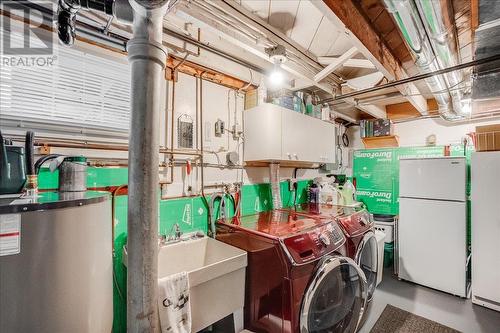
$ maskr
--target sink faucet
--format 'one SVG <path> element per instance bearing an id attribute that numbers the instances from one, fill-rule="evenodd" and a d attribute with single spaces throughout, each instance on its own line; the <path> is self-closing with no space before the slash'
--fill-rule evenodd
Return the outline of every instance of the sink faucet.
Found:
<path id="1" fill-rule="evenodd" d="M 175 223 L 172 227 L 171 231 L 167 234 L 159 236 L 159 240 L 160 244 L 164 244 L 173 243 L 179 242 L 181 240 L 182 232 L 178 223 Z"/>
<path id="2" fill-rule="evenodd" d="M 168 238 L 168 241 L 177 241 L 181 239 L 182 233 L 180 229 L 180 225 L 177 223 L 175 223 L 172 228 L 172 229 Z"/>

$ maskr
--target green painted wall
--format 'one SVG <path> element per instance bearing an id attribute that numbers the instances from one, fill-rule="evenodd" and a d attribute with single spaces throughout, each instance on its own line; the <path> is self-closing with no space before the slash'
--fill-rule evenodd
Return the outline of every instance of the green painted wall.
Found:
<path id="1" fill-rule="evenodd" d="M 113 333 L 126 332 L 126 269 L 122 263 L 122 250 L 127 238 L 127 195 L 115 197 L 114 210 L 115 214 L 114 229 L 114 252 L 113 256 L 114 278 L 114 314 Z M 159 230 L 162 235 L 169 234 L 174 224 L 179 223 L 183 232 L 201 230 L 206 233 L 208 228 L 208 220 L 207 209 L 201 197 L 159 200 Z M 242 186 L 242 199 L 241 208 L 242 214 L 251 214 L 272 209 L 271 189 L 269 184 L 255 184 Z M 101 188 L 109 186 L 118 186 L 128 184 L 127 168 L 110 168 L 88 167 L 87 186 Z M 58 189 L 58 172 L 51 173 L 47 168 L 42 168 L 40 172 L 39 185 L 41 189 Z M 287 207 L 293 205 L 293 193 L 288 190 L 287 182 L 281 182 L 281 194 L 283 206 Z M 310 183 L 308 180 L 298 181 L 297 203 L 304 203 L 307 198 L 307 188 Z M 234 208 L 231 204 L 228 208 L 228 216 L 233 216 Z"/>

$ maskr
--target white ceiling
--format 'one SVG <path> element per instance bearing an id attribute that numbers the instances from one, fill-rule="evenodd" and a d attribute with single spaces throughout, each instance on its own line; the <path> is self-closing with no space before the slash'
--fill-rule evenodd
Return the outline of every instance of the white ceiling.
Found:
<path id="1" fill-rule="evenodd" d="M 324 16 L 322 12 L 309 0 L 234 0 L 246 9 L 252 12 L 271 25 L 284 33 L 295 42 L 318 57 L 331 56 L 339 56 L 343 54 L 353 46 L 344 32 L 340 30 Z M 373 70 L 348 67 L 342 67 L 334 72 L 344 79 L 348 79 L 368 74 L 373 72 Z M 352 58 L 359 58 L 364 59 L 363 55 L 359 54 Z"/>
<path id="2" fill-rule="evenodd" d="M 280 30 L 297 43 L 317 56 L 339 56 L 346 52 L 352 45 L 343 32 L 338 30 L 310 1 L 292 0 L 234 0 L 241 4 L 244 8 L 252 12 L 271 25 Z"/>

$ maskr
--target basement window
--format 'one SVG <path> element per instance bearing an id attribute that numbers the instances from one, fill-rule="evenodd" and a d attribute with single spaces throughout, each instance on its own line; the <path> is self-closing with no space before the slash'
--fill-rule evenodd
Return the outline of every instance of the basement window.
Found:
<path id="1" fill-rule="evenodd" d="M 112 56 L 101 56 L 89 53 L 78 47 L 69 48 L 54 44 L 54 54 L 56 58 L 53 66 L 11 66 L 0 63 L 0 122 L 3 127 L 28 127 L 70 133 L 92 134 L 98 136 L 126 136 L 129 130 L 130 108 L 130 69 L 126 61 L 120 61 Z M 22 34 L 15 32 L 10 35 L 12 43 L 22 43 Z M 0 34 L 3 39 L 4 31 L 0 29 Z M 53 40 L 57 43 L 57 37 Z"/>

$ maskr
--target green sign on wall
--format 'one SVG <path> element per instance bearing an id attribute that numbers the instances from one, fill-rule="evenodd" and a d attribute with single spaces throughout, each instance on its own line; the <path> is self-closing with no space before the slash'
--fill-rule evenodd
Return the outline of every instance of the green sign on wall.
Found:
<path id="1" fill-rule="evenodd" d="M 440 157 L 444 156 L 445 146 L 435 146 L 431 147 L 408 147 L 377 149 L 368 149 L 356 150 L 354 153 L 353 172 L 353 176 L 356 180 L 357 192 L 356 190 L 357 200 L 364 202 L 371 213 L 380 214 L 388 214 L 397 215 L 399 212 L 399 160 L 402 158 L 417 158 Z M 461 145 L 455 145 L 450 147 L 450 156 L 464 156 L 464 147 Z M 465 153 L 468 160 L 474 147 L 468 147 Z"/>

